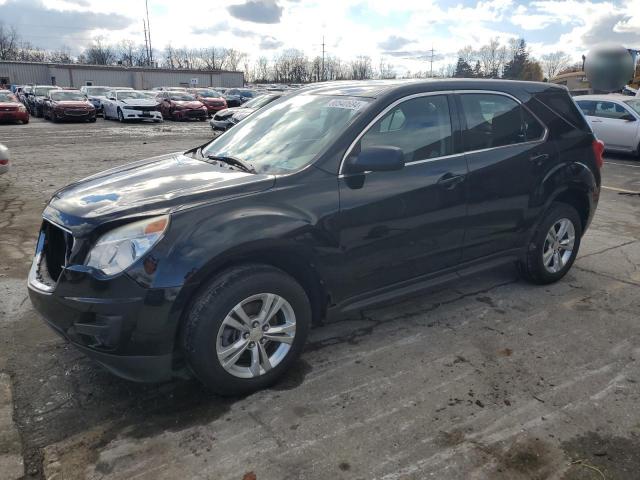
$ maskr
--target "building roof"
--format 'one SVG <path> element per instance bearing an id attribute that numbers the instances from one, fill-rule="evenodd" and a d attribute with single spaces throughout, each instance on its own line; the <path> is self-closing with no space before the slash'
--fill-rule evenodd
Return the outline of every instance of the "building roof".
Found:
<path id="1" fill-rule="evenodd" d="M 44 62 L 33 62 L 6 60 L 0 60 L 0 64 L 38 65 L 44 65 L 50 67 L 81 69 L 115 70 L 150 72 L 175 73 L 211 74 L 216 73 L 235 73 L 244 74 L 240 71 L 222 70 L 181 69 L 160 68 L 152 67 L 131 67 L 120 65 L 102 65 L 84 64 L 66 63 Z"/>

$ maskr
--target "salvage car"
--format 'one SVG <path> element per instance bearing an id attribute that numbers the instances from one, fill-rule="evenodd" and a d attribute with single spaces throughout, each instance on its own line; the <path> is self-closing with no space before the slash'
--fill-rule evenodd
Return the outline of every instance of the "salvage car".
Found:
<path id="1" fill-rule="evenodd" d="M 10 168 L 10 157 L 8 148 L 4 145 L 0 143 L 0 175 L 8 172 Z"/>
<path id="2" fill-rule="evenodd" d="M 38 117 L 42 117 L 43 113 L 44 101 L 51 90 L 61 90 L 61 88 L 57 86 L 45 85 L 35 85 L 30 92 L 27 92 L 27 107 L 31 115 Z"/>
<path id="3" fill-rule="evenodd" d="M 259 109 L 280 98 L 283 94 L 271 94 L 269 95 L 261 95 L 247 102 L 239 107 L 229 108 L 220 111 L 215 114 L 210 121 L 210 125 L 213 130 L 225 130 L 236 124 Z"/>
<path id="4" fill-rule="evenodd" d="M 248 89 L 237 89 L 228 89 L 224 94 L 228 107 L 237 107 L 250 100 L 258 95 L 255 91 Z"/>
<path id="5" fill-rule="evenodd" d="M 80 90 L 51 90 L 43 102 L 43 117 L 54 122 L 68 120 L 96 122 L 96 110 L 94 106 Z"/>
<path id="6" fill-rule="evenodd" d="M 126 89 L 116 89 L 107 93 L 107 100 L 103 102 L 103 115 L 105 120 L 116 119 L 122 122 L 134 120 L 151 120 L 156 123 L 163 121 L 163 115 L 157 110 L 157 101 L 149 98 L 146 94 L 134 90 Z"/>
<path id="7" fill-rule="evenodd" d="M 195 96 L 189 93 L 173 90 L 167 90 L 159 93 L 157 97 L 159 104 L 159 108 L 164 118 L 181 121 L 194 119 L 195 120 L 204 121 L 208 116 L 208 109 L 203 103 L 197 100 Z"/>
<path id="8" fill-rule="evenodd" d="M 262 109 L 205 145 L 109 169 L 58 190 L 46 205 L 28 282 L 31 302 L 55 331 L 114 373 L 133 380 L 162 381 L 177 375 L 193 375 L 212 390 L 227 395 L 243 394 L 274 384 L 294 363 L 302 351 L 312 323 L 415 294 L 433 286 L 503 264 L 516 264 L 524 278 L 539 285 L 559 281 L 571 268 L 598 204 L 604 150 L 565 88 L 545 83 L 455 79 L 438 81 L 377 81 L 326 83 L 302 89 Z"/>
<path id="9" fill-rule="evenodd" d="M 640 157 L 640 99 L 622 95 L 613 95 L 585 95 L 577 98 L 576 102 L 586 117 L 596 137 L 603 141 L 607 151 L 631 154 Z"/>
<path id="10" fill-rule="evenodd" d="M 24 124 L 29 123 L 29 113 L 26 108 L 10 90 L 0 90 L 0 122 L 20 122 Z"/>
<path id="11" fill-rule="evenodd" d="M 96 115 L 101 115 L 103 111 L 102 102 L 107 99 L 107 93 L 113 89 L 113 87 L 105 86 L 82 86 L 80 90 L 88 99 L 93 105 L 96 110 Z"/>
<path id="12" fill-rule="evenodd" d="M 204 104 L 207 108 L 209 117 L 210 117 L 217 112 L 227 108 L 227 103 L 222 93 L 216 90 L 205 88 L 198 88 L 189 90 L 189 93 L 193 94 L 197 100 Z"/>

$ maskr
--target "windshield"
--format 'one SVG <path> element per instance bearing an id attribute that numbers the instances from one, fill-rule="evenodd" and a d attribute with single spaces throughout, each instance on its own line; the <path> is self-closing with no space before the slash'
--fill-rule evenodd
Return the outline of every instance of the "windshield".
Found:
<path id="1" fill-rule="evenodd" d="M 247 102 L 242 106 L 245 108 L 260 108 L 265 105 L 273 101 L 278 98 L 278 96 L 270 95 L 262 95 Z"/>
<path id="2" fill-rule="evenodd" d="M 636 113 L 640 114 L 640 99 L 632 99 L 634 100 L 629 100 L 625 102 L 628 106 L 632 108 Z"/>
<path id="3" fill-rule="evenodd" d="M 239 90 L 237 94 L 238 94 L 244 97 L 250 97 L 252 98 L 256 96 L 256 92 L 249 90 Z"/>
<path id="4" fill-rule="evenodd" d="M 16 97 L 12 94 L 7 92 L 0 92 L 0 102 L 16 102 L 18 101 Z"/>
<path id="5" fill-rule="evenodd" d="M 51 99 L 57 101 L 81 101 L 85 100 L 85 96 L 80 92 L 66 91 L 56 91 L 50 93 Z"/>
<path id="6" fill-rule="evenodd" d="M 154 99 L 157 97 L 157 92 L 151 91 L 139 91 L 141 92 L 137 92 L 145 97 L 143 98 Z"/>
<path id="7" fill-rule="evenodd" d="M 201 90 L 196 93 L 202 97 L 209 98 L 218 98 L 222 96 L 222 94 L 221 93 L 214 90 Z"/>
<path id="8" fill-rule="evenodd" d="M 144 99 L 148 98 L 143 94 L 139 92 L 135 91 L 131 90 L 133 91 L 121 91 L 117 92 L 117 97 L 119 100 L 130 99 Z"/>
<path id="9" fill-rule="evenodd" d="M 56 90 L 59 88 L 52 86 L 47 86 L 43 87 L 36 87 L 33 93 L 37 96 L 45 96 L 52 90 Z"/>
<path id="10" fill-rule="evenodd" d="M 203 151 L 203 155 L 236 157 L 251 164 L 259 173 L 291 173 L 306 166 L 343 131 L 346 126 L 365 109 L 371 99 L 352 97 L 336 97 L 313 95 L 296 95 L 266 109 L 257 112 L 210 143 Z"/>
<path id="11" fill-rule="evenodd" d="M 196 100 L 194 96 L 190 94 L 184 93 L 171 93 L 170 98 L 175 101 L 192 101 Z"/>
<path id="12" fill-rule="evenodd" d="M 86 90 L 87 95 L 104 96 L 105 96 L 109 89 L 108 87 L 87 87 Z"/>

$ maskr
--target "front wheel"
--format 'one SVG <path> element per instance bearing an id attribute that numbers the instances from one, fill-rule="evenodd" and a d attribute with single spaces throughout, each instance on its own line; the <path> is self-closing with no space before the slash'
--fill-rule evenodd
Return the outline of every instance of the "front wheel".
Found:
<path id="1" fill-rule="evenodd" d="M 558 281 L 568 272 L 576 258 L 579 248 L 582 235 L 582 225 L 580 217 L 575 208 L 565 203 L 553 203 L 536 230 L 527 248 L 524 259 L 520 264 L 520 269 L 524 277 L 530 282 L 540 284 L 548 284 Z"/>
<path id="2" fill-rule="evenodd" d="M 287 371 L 302 351 L 311 324 L 311 310 L 308 298 L 303 288 L 291 277 L 279 269 L 265 265 L 252 264 L 231 268 L 212 280 L 198 296 L 190 308 L 183 329 L 182 344 L 189 366 L 199 380 L 212 391 L 222 395 L 242 395 L 270 386 Z"/>
<path id="3" fill-rule="evenodd" d="M 119 108 L 118 107 L 117 114 L 119 122 L 124 123 L 125 120 L 124 117 L 122 110 Z"/>

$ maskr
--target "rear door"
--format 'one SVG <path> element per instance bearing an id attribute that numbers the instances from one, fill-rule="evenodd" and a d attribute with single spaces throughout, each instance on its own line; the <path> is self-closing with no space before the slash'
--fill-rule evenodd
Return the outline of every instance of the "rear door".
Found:
<path id="1" fill-rule="evenodd" d="M 465 185 L 468 208 L 465 239 L 462 260 L 469 261 L 512 249 L 522 245 L 522 236 L 526 230 L 531 196 L 551 163 L 557 159 L 557 153 L 552 143 L 546 141 L 546 129 L 539 120 L 516 99 L 500 92 L 459 92 L 457 96 L 463 128 L 463 142 L 469 169 L 468 179 Z"/>
<path id="2" fill-rule="evenodd" d="M 455 153 L 452 133 L 457 127 L 457 118 L 451 114 L 451 97 L 444 94 L 411 96 L 389 106 L 384 114 L 363 134 L 349 154 L 357 154 L 361 149 L 371 146 L 394 146 L 403 149 L 406 165 L 402 170 L 386 172 L 367 172 L 363 174 L 339 175 L 340 202 L 340 241 L 349 275 L 343 287 L 346 297 L 390 285 L 453 266 L 460 260 L 466 210 L 464 187 L 467 170 L 464 154 Z M 452 127 L 452 118 L 456 119 L 456 125 Z"/>

